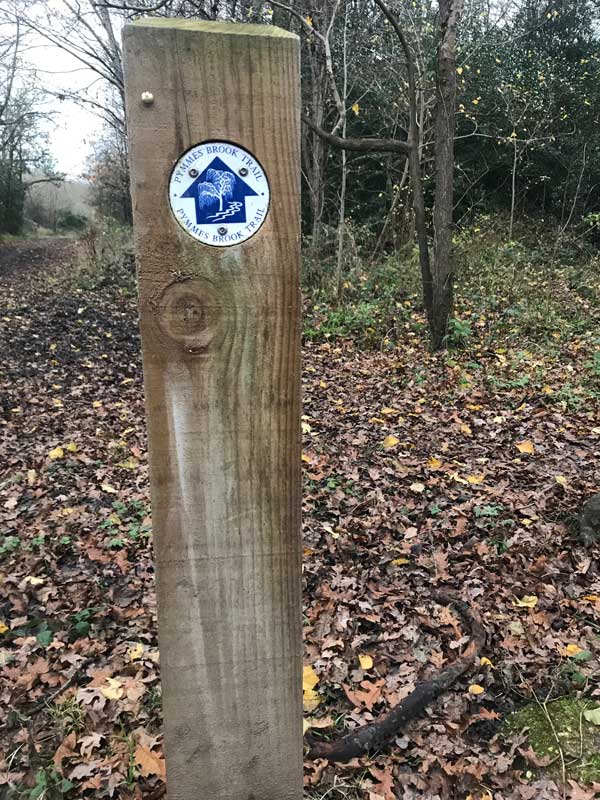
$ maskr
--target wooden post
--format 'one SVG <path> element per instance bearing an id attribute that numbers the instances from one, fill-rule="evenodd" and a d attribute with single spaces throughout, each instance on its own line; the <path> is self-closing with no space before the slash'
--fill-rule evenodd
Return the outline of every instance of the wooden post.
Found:
<path id="1" fill-rule="evenodd" d="M 299 237 L 299 80 L 297 37 L 275 27 L 147 18 L 125 28 L 126 95 L 149 448 L 169 800 L 300 800 L 302 795 L 300 520 Z"/>

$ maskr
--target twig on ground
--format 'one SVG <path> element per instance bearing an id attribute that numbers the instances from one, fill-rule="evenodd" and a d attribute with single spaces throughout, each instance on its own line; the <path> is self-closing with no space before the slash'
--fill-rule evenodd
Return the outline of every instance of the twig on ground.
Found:
<path id="1" fill-rule="evenodd" d="M 37 704 L 28 712 L 30 716 L 35 714 L 52 702 L 65 691 L 73 685 L 80 673 L 88 667 L 92 663 L 94 659 L 90 657 L 85 659 L 75 669 L 73 673 L 67 681 L 48 696 Z"/>
<path id="2" fill-rule="evenodd" d="M 331 761 L 347 761 L 369 752 L 383 749 L 404 727 L 406 723 L 420 715 L 428 705 L 450 688 L 462 674 L 470 668 L 485 642 L 485 633 L 480 620 L 465 602 L 448 593 L 440 592 L 434 595 L 434 599 L 441 604 L 453 605 L 470 629 L 470 643 L 461 657 L 433 678 L 420 683 L 413 691 L 381 719 L 363 726 L 338 740 L 314 744 L 308 755 L 309 759 L 325 758 Z"/>

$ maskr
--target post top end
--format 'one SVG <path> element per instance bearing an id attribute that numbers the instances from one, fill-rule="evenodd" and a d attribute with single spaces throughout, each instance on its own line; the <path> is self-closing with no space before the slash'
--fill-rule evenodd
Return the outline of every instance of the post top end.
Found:
<path id="1" fill-rule="evenodd" d="M 298 39 L 297 35 L 276 26 L 224 21 L 209 21 L 188 19 L 142 18 L 129 23 L 124 30 L 135 28 L 146 27 L 178 30 L 202 33 L 217 33 L 229 35 L 256 36 L 294 39 Z"/>

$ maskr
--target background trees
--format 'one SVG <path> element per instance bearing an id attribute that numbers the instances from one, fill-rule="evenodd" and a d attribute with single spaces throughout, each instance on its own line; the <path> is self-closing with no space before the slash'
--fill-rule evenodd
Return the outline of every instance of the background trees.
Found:
<path id="1" fill-rule="evenodd" d="M 24 206 L 29 176 L 35 171 L 43 173 L 50 169 L 51 163 L 46 147 L 46 140 L 40 124 L 47 114 L 43 109 L 43 97 L 36 87 L 34 75 L 23 69 L 22 55 L 26 42 L 26 32 L 18 19 L 8 26 L 6 12 L 0 14 L 0 233 L 18 233 L 22 227 Z"/>
<path id="2" fill-rule="evenodd" d="M 13 121 L 28 119 L 26 130 L 6 136 L 9 126 L 3 120 L 3 175 L 17 173 L 36 136 L 31 125 L 36 94 L 21 82 L 17 97 L 10 77 L 18 66 L 18 40 L 29 31 L 71 54 L 96 77 L 87 91 L 72 92 L 78 101 L 94 109 L 104 121 L 104 132 L 95 146 L 89 170 L 98 210 L 126 223 L 130 220 L 120 29 L 125 22 L 139 15 L 195 17 L 280 25 L 299 33 L 302 50 L 302 142 L 303 226 L 307 241 L 308 271 L 342 303 L 349 258 L 366 256 L 373 263 L 395 252 L 399 271 L 417 246 L 420 257 L 424 302 L 435 348 L 443 345 L 452 311 L 452 226 L 469 224 L 482 213 L 502 216 L 506 240 L 514 239 L 518 223 L 527 216 L 548 225 L 557 247 L 570 230 L 579 230 L 584 241 L 593 233 L 600 200 L 600 170 L 598 156 L 599 61 L 598 0 L 561 0 L 555 4 L 534 0 L 488 4 L 481 0 L 427 1 L 415 4 L 407 0 L 222 0 L 218 3 L 201 0 L 56 0 L 52 5 L 40 0 L 13 14 L 15 34 L 2 44 L 2 120 L 12 103 Z M 14 178 L 2 177 L 7 215 L 20 201 L 12 189 Z"/>

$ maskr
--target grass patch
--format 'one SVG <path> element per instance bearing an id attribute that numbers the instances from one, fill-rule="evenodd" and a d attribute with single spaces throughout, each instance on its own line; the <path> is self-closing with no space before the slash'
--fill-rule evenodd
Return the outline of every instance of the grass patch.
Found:
<path id="1" fill-rule="evenodd" d="M 600 726 L 592 723 L 585 719 L 584 713 L 599 706 L 595 701 L 566 697 L 546 703 L 544 707 L 536 703 L 528 705 L 508 717 L 506 721 L 506 729 L 511 733 L 519 733 L 526 729 L 529 744 L 538 757 L 551 759 L 545 769 L 557 778 L 563 778 L 563 767 L 560 751 L 562 750 L 565 768 L 565 778 L 586 782 L 600 781 Z"/>

